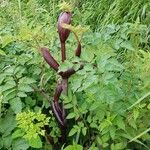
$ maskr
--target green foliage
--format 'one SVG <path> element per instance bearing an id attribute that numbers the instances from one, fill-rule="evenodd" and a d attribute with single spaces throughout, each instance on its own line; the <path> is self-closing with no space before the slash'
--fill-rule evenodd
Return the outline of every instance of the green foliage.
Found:
<path id="1" fill-rule="evenodd" d="M 18 122 L 18 127 L 24 130 L 26 135 L 24 135 L 25 138 L 30 139 L 33 137 L 35 137 L 39 134 L 40 135 L 44 135 L 45 133 L 45 131 L 40 128 L 44 127 L 44 125 L 47 125 L 49 121 L 49 118 L 45 118 L 47 117 L 43 114 L 40 113 L 42 112 L 34 113 L 29 111 L 28 113 L 25 112 L 17 114 L 16 118 Z"/>
<path id="2" fill-rule="evenodd" d="M 34 113 L 29 111 L 27 112 L 28 113 L 24 112 L 17 114 L 16 118 L 18 123 L 17 127 L 21 129 L 17 129 L 12 135 L 13 139 L 15 139 L 19 137 L 23 137 L 28 141 L 30 146 L 36 148 L 40 148 L 42 147 L 42 143 L 40 138 L 39 135 L 40 135 L 44 136 L 45 134 L 45 130 L 41 129 L 46 125 L 48 125 L 49 121 L 50 118 L 46 118 L 46 115 L 42 114 L 40 113 L 42 112 Z"/>
<path id="3" fill-rule="evenodd" d="M 83 150 L 83 147 L 80 145 L 73 143 L 75 144 L 67 146 L 64 150 Z"/>
<path id="4" fill-rule="evenodd" d="M 149 120 L 150 116 L 150 40 L 149 36 L 150 30 L 149 26 L 150 14 L 150 5 L 148 0 L 136 0 L 132 1 L 126 0 L 97 0 L 89 1 L 77 0 L 71 1 L 74 7 L 73 24 L 77 24 L 89 26 L 91 30 L 87 30 L 82 37 L 82 55 L 80 59 L 73 58 L 76 39 L 71 34 L 67 44 L 67 56 L 70 59 L 60 66 L 59 71 L 64 71 L 68 68 L 73 67 L 78 70 L 79 66 L 73 62 L 84 62 L 84 68 L 71 77 L 69 81 L 69 89 L 68 96 L 62 96 L 61 98 L 67 113 L 67 140 L 63 146 L 59 144 L 61 133 L 59 127 L 51 111 L 51 104 L 57 77 L 54 76 L 54 73 L 43 60 L 38 52 L 38 48 L 44 45 L 50 48 L 53 56 L 60 62 L 59 42 L 57 37 L 56 24 L 58 13 L 58 5 L 60 1 L 34 0 L 14 1 L 3 0 L 0 3 L 0 98 L 0 149 L 24 150 L 31 149 L 57 149 L 49 144 L 48 136 L 54 139 L 53 143 L 65 150 L 78 150 L 87 149 L 91 150 L 106 149 L 114 150 L 133 149 L 141 149 L 145 150 L 150 148 Z"/>

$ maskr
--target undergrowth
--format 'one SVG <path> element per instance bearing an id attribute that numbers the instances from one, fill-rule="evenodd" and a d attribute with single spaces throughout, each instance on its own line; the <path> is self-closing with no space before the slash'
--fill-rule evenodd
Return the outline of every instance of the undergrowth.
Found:
<path id="1" fill-rule="evenodd" d="M 68 96 L 61 95 L 61 100 L 64 104 L 66 110 L 67 128 L 67 136 L 66 141 L 62 144 L 59 139 L 62 135 L 57 121 L 52 112 L 51 106 L 53 99 L 53 95 L 59 76 L 56 76 L 54 71 L 48 66 L 41 56 L 37 49 L 44 46 L 49 47 L 52 54 L 60 64 L 60 48 L 56 26 L 58 17 L 60 12 L 58 4 L 62 1 L 54 0 L 2 0 L 0 3 L 0 149 L 18 150 L 35 149 L 61 149 L 70 150 L 74 149 L 81 150 L 96 150 L 100 149 L 111 150 L 135 149 L 142 150 L 150 149 L 150 72 L 150 5 L 149 0 L 96 0 L 90 1 L 78 0 L 70 1 L 73 7 L 73 15 L 72 24 L 76 26 L 77 24 L 90 28 L 82 37 L 82 54 L 80 59 L 74 60 L 73 51 L 76 47 L 75 37 L 71 34 L 67 43 L 67 54 L 68 60 L 65 67 L 72 66 L 74 61 L 80 61 L 84 63 L 84 68 L 78 72 L 69 79 L 69 87 Z M 53 139 L 53 144 L 50 144 L 51 138 Z"/>

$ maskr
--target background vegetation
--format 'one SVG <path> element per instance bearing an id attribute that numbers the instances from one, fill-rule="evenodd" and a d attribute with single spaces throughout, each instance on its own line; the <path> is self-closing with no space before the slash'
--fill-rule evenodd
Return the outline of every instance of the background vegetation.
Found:
<path id="1" fill-rule="evenodd" d="M 74 5 L 73 20 L 73 25 L 77 24 L 90 26 L 90 30 L 85 33 L 82 42 L 82 53 L 81 60 L 85 62 L 85 68 L 70 78 L 69 83 L 69 92 L 68 97 L 62 97 L 63 101 L 67 110 L 67 118 L 68 122 L 67 139 L 65 144 L 61 145 L 58 139 L 60 135 L 59 127 L 51 111 L 51 103 L 57 79 L 58 78 L 45 62 L 37 50 L 41 46 L 46 46 L 50 48 L 55 58 L 60 61 L 60 48 L 56 26 L 58 16 L 60 12 L 58 5 L 61 1 L 53 0 L 1 0 L 0 3 L 0 149 L 19 150 L 34 149 L 38 149 L 50 150 L 52 147 L 45 135 L 49 135 L 54 138 L 54 143 L 63 149 L 68 150 L 83 150 L 81 149 L 96 150 L 100 149 L 109 150 L 137 149 L 139 150 L 150 149 L 150 51 L 150 5 L 149 0 L 75 0 L 70 2 Z M 68 54 L 71 63 L 72 59 L 72 52 L 75 47 L 74 37 L 71 34 L 67 46 Z M 93 62 L 97 67 L 93 68 Z"/>

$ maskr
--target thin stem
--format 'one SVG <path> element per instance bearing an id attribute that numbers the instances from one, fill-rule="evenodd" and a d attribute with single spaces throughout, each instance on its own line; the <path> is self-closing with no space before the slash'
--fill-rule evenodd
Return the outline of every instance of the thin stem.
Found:
<path id="1" fill-rule="evenodd" d="M 79 38 L 76 33 L 72 31 L 75 36 L 76 39 L 79 44 L 80 42 Z"/>

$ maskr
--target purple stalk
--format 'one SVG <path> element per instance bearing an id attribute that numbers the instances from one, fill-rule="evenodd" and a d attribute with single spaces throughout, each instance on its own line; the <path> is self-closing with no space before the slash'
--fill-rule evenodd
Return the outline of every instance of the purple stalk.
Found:
<path id="1" fill-rule="evenodd" d="M 45 60 L 50 66 L 51 67 L 56 71 L 58 71 L 59 64 L 57 62 L 52 56 L 49 51 L 48 48 L 43 47 L 43 48 L 40 49 L 43 56 Z"/>
<path id="2" fill-rule="evenodd" d="M 76 56 L 80 57 L 81 53 L 81 43 L 79 41 L 78 44 L 77 48 L 75 52 L 75 56 Z"/>

